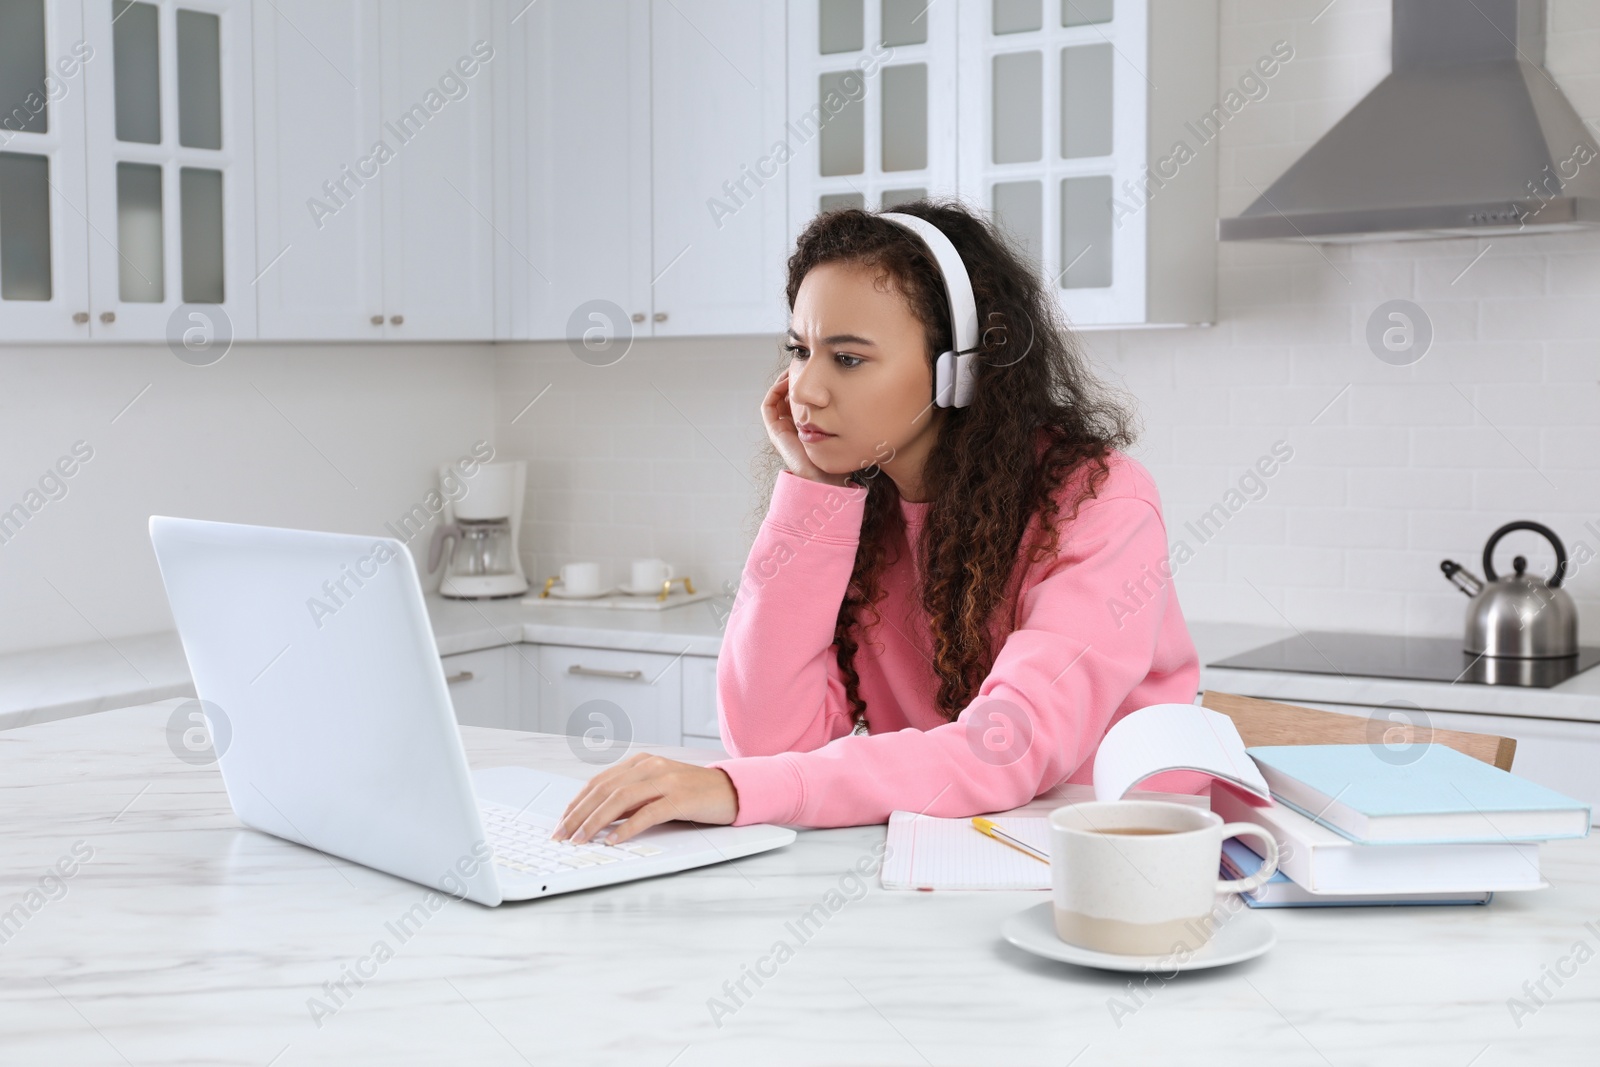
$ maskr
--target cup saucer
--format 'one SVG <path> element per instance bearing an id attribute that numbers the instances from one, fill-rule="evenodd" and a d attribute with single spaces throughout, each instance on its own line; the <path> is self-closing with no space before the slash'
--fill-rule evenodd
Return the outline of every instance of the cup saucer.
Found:
<path id="1" fill-rule="evenodd" d="M 595 592 L 582 594 L 569 592 L 559 585 L 553 585 L 548 590 L 549 596 L 564 599 L 596 599 L 607 596 L 614 591 L 609 589 Z"/>
<path id="2" fill-rule="evenodd" d="M 625 594 L 636 596 L 654 596 L 660 594 L 662 588 L 660 584 L 641 588 L 637 588 L 629 584 L 620 584 L 616 589 Z"/>
<path id="3" fill-rule="evenodd" d="M 1183 961 L 1171 952 L 1157 955 L 1126 955 L 1103 952 L 1072 945 L 1060 939 L 1055 930 L 1052 901 L 1048 900 L 1008 917 L 1002 925 L 1002 934 L 1008 942 L 1035 955 L 1088 967 L 1131 972 L 1167 972 L 1210 968 L 1247 960 L 1265 953 L 1275 942 L 1275 931 L 1266 917 L 1245 908 L 1233 913 L 1215 929 L 1207 942 Z"/>

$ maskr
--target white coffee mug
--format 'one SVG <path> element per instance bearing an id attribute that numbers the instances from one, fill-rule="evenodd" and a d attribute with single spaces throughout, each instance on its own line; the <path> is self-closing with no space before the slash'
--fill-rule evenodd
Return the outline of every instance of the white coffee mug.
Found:
<path id="1" fill-rule="evenodd" d="M 675 576 L 675 571 L 672 565 L 661 559 L 636 559 L 631 564 L 632 588 L 636 590 L 659 589 L 663 583 Z"/>
<path id="2" fill-rule="evenodd" d="M 1250 823 L 1226 823 L 1214 812 L 1174 802 L 1125 800 L 1076 803 L 1055 809 L 1049 814 L 1053 903 L 1056 932 L 1063 941 L 1093 950 L 1128 955 L 1157 955 L 1184 950 L 1193 953 L 1210 939 L 1216 920 L 1217 894 L 1254 890 L 1277 872 L 1278 844 L 1267 830 Z M 1237 835 L 1250 835 L 1260 840 L 1266 856 L 1259 870 L 1245 879 L 1218 880 L 1222 840 Z"/>
<path id="3" fill-rule="evenodd" d="M 592 595 L 600 593 L 600 571 L 599 564 L 595 562 L 577 562 L 563 566 L 560 571 L 562 587 L 567 593 L 575 595 Z"/>

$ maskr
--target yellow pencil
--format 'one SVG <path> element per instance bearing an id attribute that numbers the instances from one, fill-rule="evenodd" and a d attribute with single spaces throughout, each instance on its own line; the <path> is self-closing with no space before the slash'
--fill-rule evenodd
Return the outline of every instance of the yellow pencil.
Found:
<path id="1" fill-rule="evenodd" d="M 975 829 L 1036 859 L 1047 864 L 1050 862 L 1048 856 L 1033 847 L 1010 835 L 991 820 L 983 817 L 973 817 L 971 821 Z"/>

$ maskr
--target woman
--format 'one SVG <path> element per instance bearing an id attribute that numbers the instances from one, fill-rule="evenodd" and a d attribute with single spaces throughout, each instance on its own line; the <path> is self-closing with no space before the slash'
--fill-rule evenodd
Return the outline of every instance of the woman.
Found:
<path id="1" fill-rule="evenodd" d="M 882 823 L 895 808 L 960 817 L 1017 807 L 1062 782 L 1089 782 L 1099 738 L 1121 717 L 1148 704 L 1194 701 L 1200 667 L 1174 592 L 1159 498 L 1148 472 L 1120 450 L 1132 442 L 1127 416 L 1087 372 L 1039 274 L 988 223 L 953 202 L 923 200 L 895 209 L 937 226 L 965 264 L 982 329 L 968 407 L 934 404 L 935 355 L 954 349 L 952 305 L 930 246 L 906 226 L 855 208 L 820 214 L 802 234 L 788 264 L 789 330 L 786 365 L 760 409 L 781 465 L 727 624 L 718 670 L 721 735 L 732 757 L 701 767 L 639 753 L 596 775 L 565 810 L 555 836 L 620 841 L 668 818 L 737 825 L 771 822 L 818 827 Z M 1146 781 L 1145 788 L 1195 792 L 1209 780 L 1196 772 L 1169 772 Z"/>

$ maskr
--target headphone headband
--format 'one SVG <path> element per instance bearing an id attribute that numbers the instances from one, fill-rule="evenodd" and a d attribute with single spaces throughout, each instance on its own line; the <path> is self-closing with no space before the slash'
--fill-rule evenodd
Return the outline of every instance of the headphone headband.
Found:
<path id="1" fill-rule="evenodd" d="M 935 364 L 935 402 L 941 406 L 965 407 L 971 402 L 974 368 L 972 362 L 980 341 L 979 323 L 971 281 L 963 261 L 952 242 L 937 226 L 918 216 L 900 212 L 881 212 L 878 216 L 909 230 L 920 238 L 931 254 L 942 278 L 951 316 L 953 351 L 942 353 Z"/>

